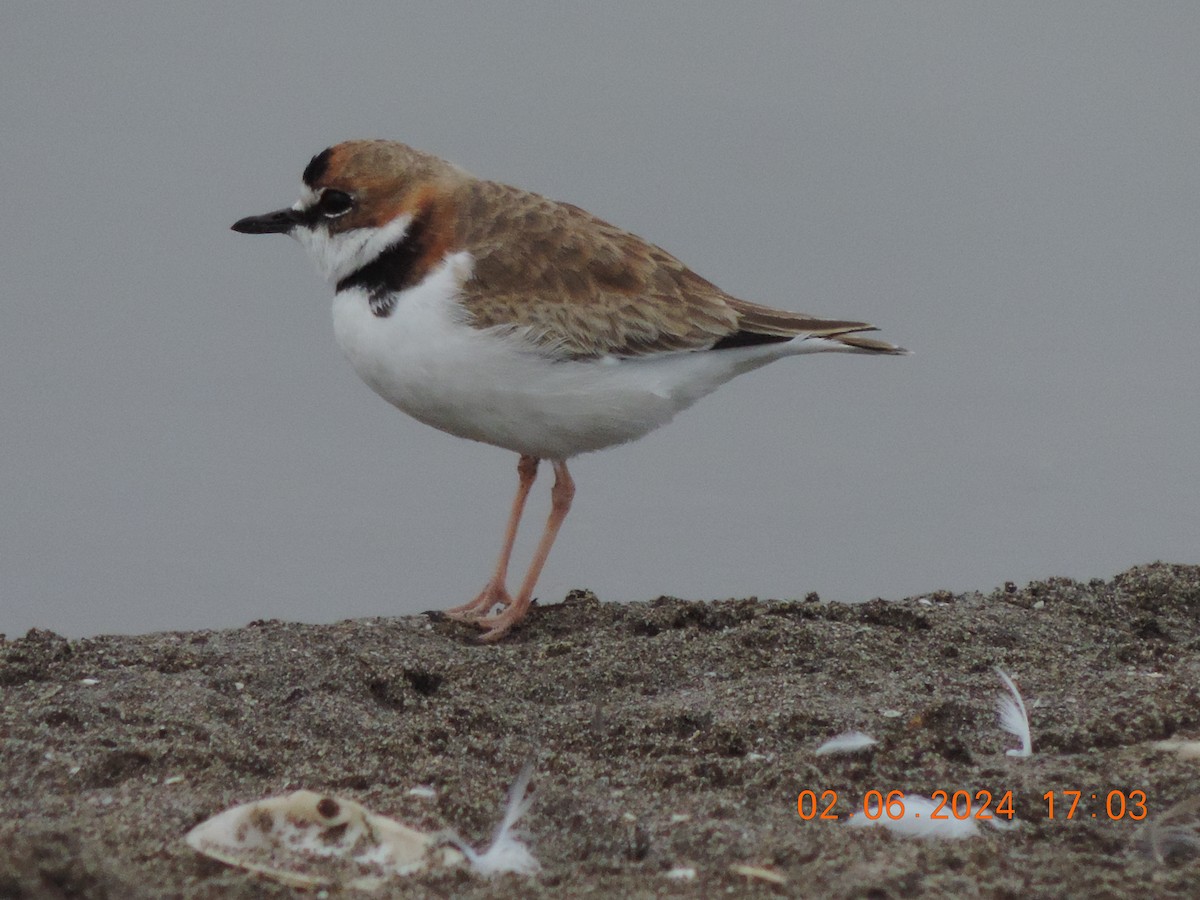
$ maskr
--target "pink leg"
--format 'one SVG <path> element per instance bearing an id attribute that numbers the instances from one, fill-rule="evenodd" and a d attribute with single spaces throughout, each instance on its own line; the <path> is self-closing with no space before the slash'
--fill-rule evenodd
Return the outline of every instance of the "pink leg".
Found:
<path id="1" fill-rule="evenodd" d="M 534 588 L 559 530 L 570 508 L 576 487 L 564 461 L 555 460 L 553 465 L 557 479 L 552 489 L 552 507 L 543 534 L 520 589 L 519 594 L 512 603 L 497 615 L 480 618 L 477 623 L 480 627 L 489 629 L 479 639 L 485 642 L 497 642 L 516 624 L 524 618 L 532 602 Z"/>
<path id="2" fill-rule="evenodd" d="M 488 614 L 497 603 L 507 608 L 511 602 L 506 586 L 508 564 L 513 550 L 520 521 L 528 495 L 536 478 L 540 459 L 530 456 L 521 456 L 518 465 L 519 484 L 513 503 L 505 534 L 504 544 L 493 574 L 481 592 L 474 600 L 446 611 L 445 616 L 460 621 L 475 621 Z"/>

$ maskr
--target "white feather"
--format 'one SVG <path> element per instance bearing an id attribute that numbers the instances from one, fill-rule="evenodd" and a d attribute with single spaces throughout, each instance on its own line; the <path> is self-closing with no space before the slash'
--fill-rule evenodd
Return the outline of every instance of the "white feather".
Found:
<path id="1" fill-rule="evenodd" d="M 664 873 L 664 877 L 670 880 L 676 881 L 687 882 L 694 881 L 698 875 L 694 867 L 676 867 Z"/>
<path id="2" fill-rule="evenodd" d="M 1021 695 L 1013 679 L 1001 669 L 997 668 L 996 673 L 1002 680 L 1011 695 L 1000 695 L 997 700 L 997 711 L 999 715 L 1001 728 L 1020 739 L 1022 747 L 1007 750 L 1006 755 L 1014 757 L 1028 757 L 1032 755 L 1032 742 L 1030 726 L 1027 711 Z"/>
<path id="3" fill-rule="evenodd" d="M 879 826 L 904 836 L 940 840 L 959 840 L 978 835 L 978 824 L 974 818 L 959 819 L 950 814 L 943 802 L 917 795 L 905 795 L 903 799 L 904 810 L 903 815 L 892 818 L 886 805 L 881 813 L 877 804 L 869 808 L 870 816 L 866 812 L 854 813 L 848 821 L 849 825 L 857 827 Z M 939 818 L 934 818 L 932 814 L 940 809 Z"/>
<path id="4" fill-rule="evenodd" d="M 861 731 L 850 731 L 838 735 L 826 741 L 814 751 L 815 755 L 847 754 L 860 751 L 878 743 L 875 739 Z"/>
<path id="5" fill-rule="evenodd" d="M 452 841 L 464 854 L 475 871 L 487 877 L 508 873 L 532 875 L 540 871 L 541 866 L 526 844 L 521 841 L 514 830 L 517 823 L 527 811 L 533 799 L 527 792 L 533 772 L 533 766 L 530 762 L 523 769 L 510 789 L 504 815 L 494 832 L 492 843 L 484 852 L 478 853 L 456 836 L 452 836 Z"/>

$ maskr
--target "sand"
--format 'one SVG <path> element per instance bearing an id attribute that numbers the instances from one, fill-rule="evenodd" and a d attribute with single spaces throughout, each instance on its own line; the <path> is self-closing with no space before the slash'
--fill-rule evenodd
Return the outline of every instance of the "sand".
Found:
<path id="1" fill-rule="evenodd" d="M 480 646 L 464 626 L 426 616 L 307 625 L 261 620 L 241 629 L 68 640 L 43 630 L 1 643 L 0 897 L 240 898 L 293 896 L 295 892 L 195 854 L 181 839 L 191 827 L 231 805 L 304 788 L 340 795 L 417 827 L 453 828 L 478 847 L 487 842 L 511 781 L 528 759 L 536 762 L 536 798 L 524 824 L 543 873 L 486 880 L 460 869 L 402 879 L 373 896 L 508 897 L 820 896 L 825 897 L 1196 897 L 1200 892 L 1196 813 L 1171 808 L 1200 794 L 1200 760 L 1157 746 L 1167 738 L 1200 738 L 1200 567 L 1153 564 L 1087 583 L 1059 579 L 968 594 L 936 593 L 895 603 L 828 604 L 816 599 L 603 603 L 586 590 L 534 610 L 525 625 L 500 646 Z M 972 838 L 938 842 L 845 823 L 870 790 L 923 794 L 960 789 L 1011 797 L 1016 828 L 998 829 L 983 821 Z M 1027 759 L 1005 754 L 1020 743 L 997 725 L 996 698 L 1004 691 L 996 666 L 1017 679 L 1030 713 L 1034 753 Z M 864 730 L 880 743 L 853 755 L 814 755 L 824 740 L 847 730 Z M 840 820 L 801 819 L 796 804 L 802 790 L 835 801 Z M 1068 790 L 1081 792 L 1075 816 L 1067 820 Z M 1055 791 L 1056 817 L 1050 820 L 1044 794 Z M 416 785 L 435 789 L 432 799 L 408 793 Z"/>

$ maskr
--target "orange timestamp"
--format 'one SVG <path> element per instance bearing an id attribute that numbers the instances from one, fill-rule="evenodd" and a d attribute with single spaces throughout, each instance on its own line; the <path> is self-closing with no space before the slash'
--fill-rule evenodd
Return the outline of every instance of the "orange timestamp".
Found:
<path id="1" fill-rule="evenodd" d="M 909 816 L 934 820 L 989 820 L 1000 818 L 1012 821 L 1015 816 L 1013 790 L 1008 790 L 996 795 L 987 790 L 971 791 L 961 790 L 934 790 L 930 798 L 914 797 L 919 803 L 915 809 L 906 804 L 905 791 L 868 790 L 862 797 L 861 810 L 863 816 L 872 821 L 883 819 L 897 821 Z M 1148 816 L 1148 798 L 1145 791 L 1137 789 L 1127 791 L 1115 790 L 1090 793 L 1079 790 L 1048 791 L 1042 796 L 1047 819 L 1106 818 L 1113 821 L 1125 819 L 1140 821 Z M 798 794 L 797 811 L 802 820 L 837 820 L 843 817 L 839 810 L 840 796 L 836 790 L 803 790 Z M 858 814 L 854 809 L 849 816 Z"/>
<path id="2" fill-rule="evenodd" d="M 921 812 L 911 813 L 917 817 L 924 817 L 934 820 L 960 820 L 975 819 L 984 821 L 999 817 L 1011 820 L 1014 816 L 1013 791 L 1006 791 L 997 798 L 990 791 L 980 790 L 973 793 L 966 790 L 936 790 L 931 794 L 932 808 L 929 799 L 921 797 Z M 909 813 L 905 792 L 898 790 L 887 791 L 869 790 L 862 797 L 862 815 L 873 821 L 882 819 L 901 820 Z M 798 794 L 797 811 L 802 820 L 836 820 L 842 817 L 837 809 L 840 798 L 837 791 L 825 790 L 819 793 L 813 790 L 803 790 Z"/>
<path id="3" fill-rule="evenodd" d="M 1140 821 L 1146 818 L 1148 813 L 1148 799 L 1145 791 L 1138 789 L 1127 791 L 1113 789 L 1102 794 L 1098 792 L 1089 793 L 1078 790 L 1047 791 L 1042 798 L 1047 804 L 1047 819 L 1061 818 L 1068 820 L 1079 818 L 1107 818 L 1114 821 L 1128 818 L 1134 821 Z M 1062 803 L 1056 806 L 1056 795 L 1061 795 Z M 1084 806 L 1080 810 L 1080 801 L 1084 800 Z"/>

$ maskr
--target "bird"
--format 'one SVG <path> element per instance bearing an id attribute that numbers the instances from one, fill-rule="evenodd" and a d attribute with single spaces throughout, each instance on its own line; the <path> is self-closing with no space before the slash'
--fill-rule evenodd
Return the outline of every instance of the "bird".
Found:
<path id="1" fill-rule="evenodd" d="M 866 322 L 821 318 L 744 301 L 722 291 L 661 248 L 576 206 L 471 174 L 453 163 L 393 140 L 352 140 L 333 145 L 314 156 L 303 171 L 301 198 L 290 207 L 240 219 L 231 228 L 244 234 L 285 234 L 298 241 L 334 289 L 332 316 L 336 341 L 358 375 L 380 396 L 413 418 L 446 433 L 516 452 L 518 480 L 497 563 L 479 595 L 444 615 L 480 628 L 479 641 L 497 642 L 523 620 L 534 600 L 535 586 L 576 493 L 567 462 L 575 456 L 639 439 L 734 377 L 788 356 L 819 352 L 901 355 L 909 351 L 863 334 L 877 329 Z M 554 469 L 550 513 L 515 597 L 507 588 L 509 562 L 525 506 L 542 460 Z"/>

